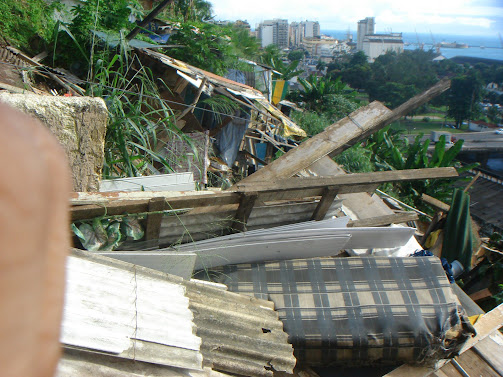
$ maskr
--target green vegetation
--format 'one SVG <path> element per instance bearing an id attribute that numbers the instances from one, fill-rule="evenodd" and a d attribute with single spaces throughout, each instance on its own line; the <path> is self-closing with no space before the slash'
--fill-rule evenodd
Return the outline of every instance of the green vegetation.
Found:
<path id="1" fill-rule="evenodd" d="M 333 122 L 346 116 L 358 108 L 356 98 L 356 92 L 340 80 L 340 78 L 335 79 L 310 75 L 307 79 L 299 78 L 299 82 L 303 89 L 290 94 L 289 98 L 294 101 L 301 103 L 303 108 L 309 111 L 322 114 L 328 118 Z"/>
<path id="2" fill-rule="evenodd" d="M 476 119 L 481 113 L 480 102 L 483 96 L 481 79 L 477 71 L 469 71 L 467 74 L 456 77 L 452 81 L 447 101 L 449 107 L 447 116 L 454 117 L 457 127 L 461 126 L 462 122 L 468 119 Z"/>
<path id="3" fill-rule="evenodd" d="M 292 115 L 292 120 L 305 130 L 309 136 L 313 136 L 321 132 L 332 123 L 330 119 L 325 115 L 310 111 L 304 110 L 306 111 L 300 112 L 295 111 Z"/>
<path id="4" fill-rule="evenodd" d="M 16 47 L 31 53 L 35 54 L 44 50 L 51 41 L 53 36 L 52 34 L 56 22 L 53 17 L 55 10 L 60 9 L 60 3 L 49 4 L 43 0 L 28 0 L 10 1 L 2 0 L 0 3 L 0 37 Z"/>

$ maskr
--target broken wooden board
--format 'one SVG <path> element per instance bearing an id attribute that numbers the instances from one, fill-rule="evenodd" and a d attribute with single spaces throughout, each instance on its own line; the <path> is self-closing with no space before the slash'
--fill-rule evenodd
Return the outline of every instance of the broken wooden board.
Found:
<path id="1" fill-rule="evenodd" d="M 369 130 L 373 130 L 375 125 L 375 120 L 386 114 L 391 113 L 391 111 L 379 102 L 376 101 L 353 112 L 347 117 L 328 127 L 321 133 L 309 139 L 280 157 L 276 160 L 241 181 L 240 183 L 260 181 L 271 181 L 282 178 L 289 178 L 296 174 L 318 160 L 322 158 L 360 134 Z"/>
<path id="2" fill-rule="evenodd" d="M 348 223 L 347 227 L 374 227 L 387 225 L 394 224 L 406 223 L 412 221 L 418 220 L 418 216 L 416 212 L 408 212 L 398 213 L 391 215 L 378 216 L 370 218 L 363 219 L 357 220 L 352 220 Z"/>
<path id="3" fill-rule="evenodd" d="M 327 127 L 324 131 L 302 143 L 279 158 L 241 181 L 245 182 L 266 181 L 291 177 L 326 156 L 338 154 L 356 143 L 408 113 L 448 89 L 450 85 L 450 80 L 442 80 L 431 88 L 407 101 L 392 111 L 376 100 L 368 105 L 357 110 L 331 126 Z"/>
<path id="4" fill-rule="evenodd" d="M 368 130 L 355 136 L 354 138 L 344 145 L 334 150 L 330 153 L 330 157 L 333 157 L 341 153 L 348 148 L 366 139 L 373 133 L 406 115 L 415 109 L 449 89 L 451 83 L 449 79 L 443 79 L 427 90 L 413 97 L 396 108 L 390 113 L 385 114 L 379 119 L 377 119 L 373 130 Z"/>
<path id="5" fill-rule="evenodd" d="M 320 189 L 324 189 L 328 187 L 335 187 L 343 193 L 354 192 L 361 192 L 360 187 L 377 184 L 378 185 L 383 183 L 416 180 L 431 179 L 450 178 L 459 177 L 456 169 L 452 167 L 444 167 L 440 168 L 431 168 L 402 170 L 380 171 L 368 173 L 360 173 L 341 175 L 333 177 L 321 177 L 297 178 L 281 179 L 273 181 L 254 181 L 253 183 L 239 182 L 235 185 L 235 191 L 244 192 L 255 191 L 261 194 L 268 192 L 299 190 L 318 190 L 318 195 L 321 195 Z"/>

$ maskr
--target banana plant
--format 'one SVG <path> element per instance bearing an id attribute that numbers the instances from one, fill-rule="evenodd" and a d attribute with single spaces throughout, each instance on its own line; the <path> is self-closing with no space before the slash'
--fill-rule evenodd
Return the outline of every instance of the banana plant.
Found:
<path id="1" fill-rule="evenodd" d="M 455 166 L 459 174 L 478 166 L 478 163 L 462 166 L 455 159 L 462 148 L 464 141 L 460 140 L 447 149 L 446 137 L 442 135 L 431 153 L 429 150 L 430 140 L 422 141 L 423 135 L 418 135 L 413 143 L 409 144 L 406 139 L 401 137 L 400 132 L 392 131 L 389 126 L 377 132 L 368 139 L 366 147 L 371 151 L 371 158 L 378 170 L 396 170 L 430 168 L 444 167 Z M 427 210 L 421 199 L 423 192 L 440 200 L 447 200 L 451 197 L 453 180 L 449 179 L 433 179 L 427 180 L 400 182 L 390 185 L 385 185 L 382 189 L 396 195 L 403 201 L 420 209 Z"/>

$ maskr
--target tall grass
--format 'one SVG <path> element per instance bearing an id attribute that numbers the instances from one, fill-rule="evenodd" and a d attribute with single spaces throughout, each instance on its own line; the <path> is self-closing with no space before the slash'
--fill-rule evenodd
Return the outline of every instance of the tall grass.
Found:
<path id="1" fill-rule="evenodd" d="M 168 161 L 159 150 L 163 143 L 179 139 L 185 141 L 192 146 L 191 140 L 176 127 L 174 113 L 167 103 L 162 100 L 159 91 L 159 87 L 165 85 L 159 80 L 155 80 L 151 71 L 140 62 L 138 58 L 130 53 L 124 40 L 120 53 L 114 54 L 101 53 L 94 66 L 94 75 L 88 91 L 88 95 L 101 97 L 105 99 L 109 114 L 109 119 L 105 142 L 105 159 L 103 169 L 104 178 L 128 176 L 138 176 L 173 171 L 177 162 L 172 160 Z M 157 138 L 160 134 L 164 135 L 162 141 Z M 194 154 L 198 151 L 193 146 Z"/>

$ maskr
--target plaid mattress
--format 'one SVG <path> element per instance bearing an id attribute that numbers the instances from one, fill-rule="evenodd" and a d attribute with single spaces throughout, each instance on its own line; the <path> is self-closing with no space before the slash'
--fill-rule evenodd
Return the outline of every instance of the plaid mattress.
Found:
<path id="1" fill-rule="evenodd" d="M 297 359 L 315 365 L 355 365 L 396 364 L 404 362 L 425 363 L 443 358 L 453 357 L 467 338 L 473 334 L 473 328 L 461 313 L 457 299 L 450 287 L 439 259 L 434 257 L 397 258 L 379 257 L 351 257 L 347 258 L 322 258 L 224 266 L 209 273 L 213 280 L 226 284 L 230 291 L 253 295 L 259 298 L 272 300 L 294 347 Z"/>

